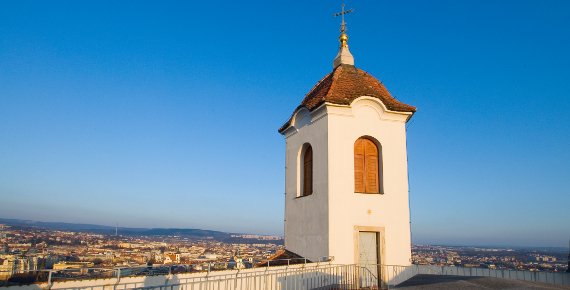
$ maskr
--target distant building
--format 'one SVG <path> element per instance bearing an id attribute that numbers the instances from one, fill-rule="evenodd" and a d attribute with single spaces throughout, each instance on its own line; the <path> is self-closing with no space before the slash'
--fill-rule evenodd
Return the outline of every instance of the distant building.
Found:
<path id="1" fill-rule="evenodd" d="M 54 270 L 76 269 L 80 269 L 92 267 L 95 265 L 91 262 L 60 262 L 54 264 L 53 267 Z"/>
<path id="2" fill-rule="evenodd" d="M 199 259 L 214 260 L 218 259 L 218 255 L 210 252 L 206 252 L 202 254 L 199 258 Z"/>
<path id="3" fill-rule="evenodd" d="M 6 279 L 13 275 L 17 273 L 24 273 L 30 271 L 34 271 L 38 270 L 39 262 L 38 257 L 32 256 L 33 257 L 28 257 L 9 255 L 4 255 L 2 260 L 0 258 L 0 280 Z"/>
<path id="4" fill-rule="evenodd" d="M 4 233 L 5 224 L 4 226 L 4 224 L 0 224 L 0 239 L 5 239 L 7 237 L 6 233 Z"/>
<path id="5" fill-rule="evenodd" d="M 0 259 L 0 280 L 5 280 L 9 278 L 14 272 L 13 265 L 13 260 L 3 259 L 5 260 Z"/>
<path id="6" fill-rule="evenodd" d="M 181 261 L 181 255 L 178 253 L 174 254 L 170 253 L 171 254 L 166 254 L 164 255 L 164 259 L 163 264 L 175 264 L 173 263 L 179 264 Z"/>
<path id="7" fill-rule="evenodd" d="M 570 273 L 570 241 L 569 244 L 569 248 L 568 263 L 566 272 L 569 273 Z"/>
<path id="8" fill-rule="evenodd" d="M 246 267 L 245 263 L 244 263 L 243 259 L 236 255 L 237 256 L 232 256 L 228 262 L 228 269 L 245 269 Z"/>

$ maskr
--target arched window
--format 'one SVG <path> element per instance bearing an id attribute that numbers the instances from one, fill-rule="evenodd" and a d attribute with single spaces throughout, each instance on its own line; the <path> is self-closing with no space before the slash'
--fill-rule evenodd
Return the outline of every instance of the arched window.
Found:
<path id="1" fill-rule="evenodd" d="M 375 142 L 365 137 L 361 137 L 354 143 L 354 165 L 355 187 L 355 192 L 360 193 L 380 193 L 380 156 L 378 147 Z"/>
<path id="2" fill-rule="evenodd" d="M 305 196 L 311 195 L 313 192 L 313 152 L 312 148 L 309 144 L 304 151 L 303 157 L 302 159 L 303 163 L 302 164 L 303 168 L 302 195 Z"/>

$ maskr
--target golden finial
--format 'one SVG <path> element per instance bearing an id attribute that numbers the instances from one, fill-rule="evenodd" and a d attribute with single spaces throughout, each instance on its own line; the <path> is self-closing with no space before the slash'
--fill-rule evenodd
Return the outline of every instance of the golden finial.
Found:
<path id="1" fill-rule="evenodd" d="M 348 39 L 348 35 L 345 33 L 341 33 L 341 34 L 339 38 L 341 45 L 341 47 L 348 47 L 348 43 L 347 45 Z"/>

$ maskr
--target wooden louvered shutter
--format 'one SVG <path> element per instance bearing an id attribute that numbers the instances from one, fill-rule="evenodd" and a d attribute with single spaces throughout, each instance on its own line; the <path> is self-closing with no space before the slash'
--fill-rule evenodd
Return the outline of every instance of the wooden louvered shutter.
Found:
<path id="1" fill-rule="evenodd" d="M 310 146 L 309 145 L 305 152 L 304 156 L 303 165 L 303 194 L 304 196 L 312 194 L 313 190 L 313 154 L 312 147 Z"/>
<path id="2" fill-rule="evenodd" d="M 354 149 L 354 168 L 355 188 L 355 192 L 359 192 L 361 193 L 365 192 L 365 150 L 363 142 L 366 139 L 359 139 L 355 142 Z"/>
<path id="3" fill-rule="evenodd" d="M 379 163 L 378 156 L 378 150 L 376 145 L 372 141 L 367 139 L 363 139 L 364 143 L 365 159 L 365 193 L 379 193 L 379 172 L 378 167 Z"/>

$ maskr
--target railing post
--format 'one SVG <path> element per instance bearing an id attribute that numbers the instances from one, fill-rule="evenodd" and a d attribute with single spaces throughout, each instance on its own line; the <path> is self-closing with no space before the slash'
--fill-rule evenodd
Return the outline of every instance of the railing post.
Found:
<path id="1" fill-rule="evenodd" d="M 53 270 L 49 270 L 48 275 L 48 277 L 47 286 L 49 290 L 52 286 L 52 274 Z"/>

